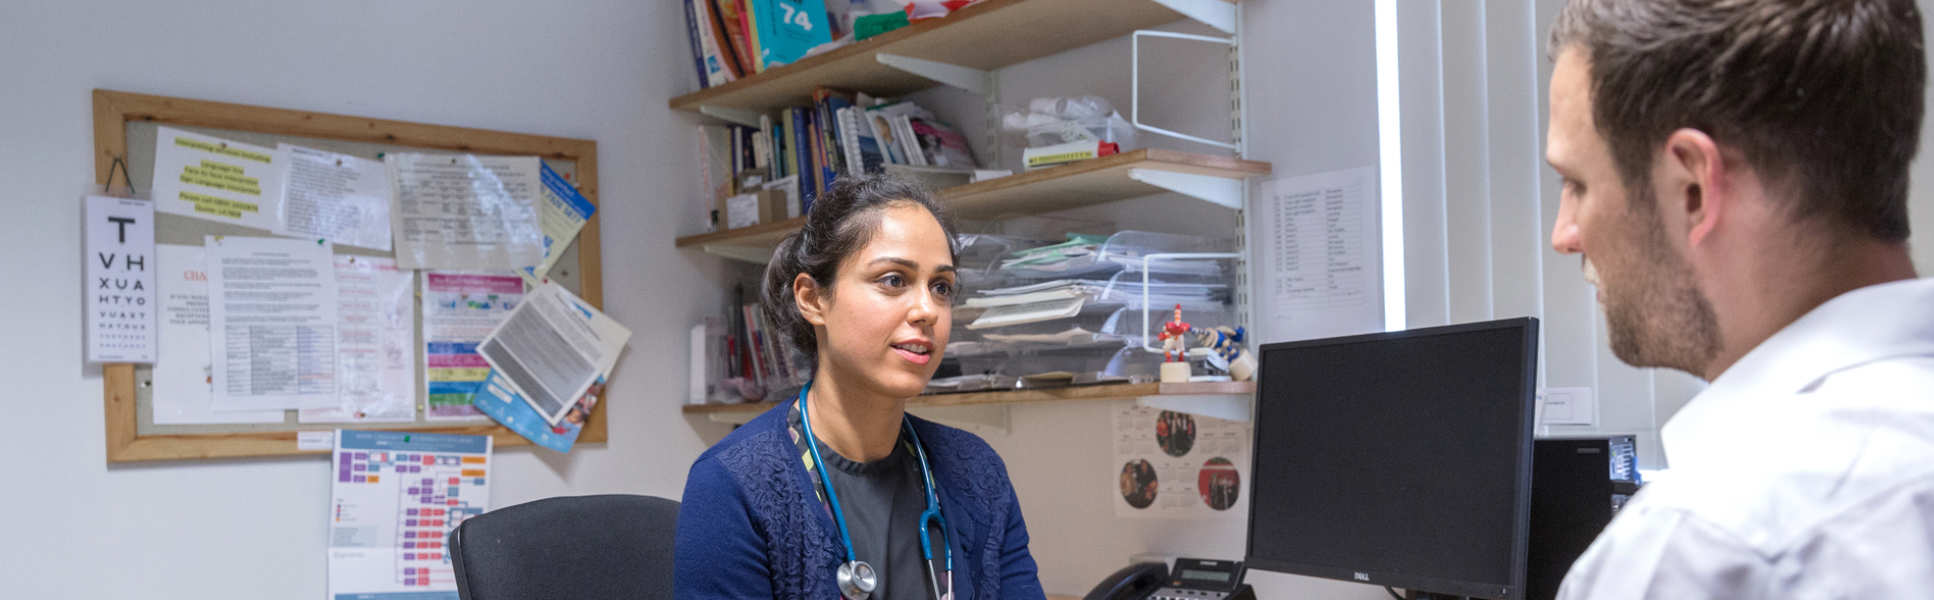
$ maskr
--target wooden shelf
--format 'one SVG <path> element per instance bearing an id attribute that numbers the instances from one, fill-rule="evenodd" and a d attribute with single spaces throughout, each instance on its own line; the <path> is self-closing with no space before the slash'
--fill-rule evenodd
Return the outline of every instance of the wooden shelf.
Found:
<path id="1" fill-rule="evenodd" d="M 935 82 L 877 62 L 877 54 L 886 53 L 983 70 L 997 69 L 1103 41 L 1186 18 L 1181 14 L 1148 0 L 985 0 L 940 19 L 931 19 L 720 86 L 673 98 L 669 103 L 673 109 L 696 111 L 702 106 L 762 111 L 778 107 L 809 104 L 812 91 L 821 86 L 891 97 L 933 86 Z"/>
<path id="2" fill-rule="evenodd" d="M 1034 214 L 1103 203 L 1170 191 L 1130 176 L 1134 170 L 1160 171 L 1240 180 L 1272 173 L 1270 163 L 1160 149 L 1143 149 L 941 190 L 936 194 L 959 219 L 988 219 Z M 677 238 L 676 247 L 700 247 L 715 254 L 750 262 L 765 263 L 779 240 L 805 223 L 803 217 L 781 222 Z"/>
<path id="3" fill-rule="evenodd" d="M 1122 399 L 1148 396 L 1219 395 L 1254 394 L 1255 382 L 1198 382 L 1178 384 L 1147 383 L 1139 384 L 1109 384 L 1040 389 L 991 391 L 921 395 L 909 401 L 908 407 L 992 405 L 1081 400 Z M 687 405 L 682 409 L 685 414 L 761 413 L 776 406 L 775 402 Z"/>

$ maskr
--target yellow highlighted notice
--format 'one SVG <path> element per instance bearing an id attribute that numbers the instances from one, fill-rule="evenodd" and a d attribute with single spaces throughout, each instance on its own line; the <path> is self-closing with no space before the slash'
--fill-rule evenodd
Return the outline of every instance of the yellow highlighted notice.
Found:
<path id="1" fill-rule="evenodd" d="M 257 152 L 231 147 L 221 144 L 210 143 L 184 137 L 175 137 L 175 145 L 217 154 L 252 160 L 266 164 L 271 162 L 271 156 L 266 153 Z"/>

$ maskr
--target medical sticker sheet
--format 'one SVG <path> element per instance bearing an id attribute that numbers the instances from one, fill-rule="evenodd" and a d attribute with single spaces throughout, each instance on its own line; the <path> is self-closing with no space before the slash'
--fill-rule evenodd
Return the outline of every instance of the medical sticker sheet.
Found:
<path id="1" fill-rule="evenodd" d="M 269 231 L 279 228 L 280 207 L 284 169 L 277 159 L 277 150 L 192 133 L 163 126 L 157 128 L 154 158 L 154 189 L 155 209 L 161 212 Z"/>
<path id="2" fill-rule="evenodd" d="M 482 387 L 491 370 L 490 365 L 478 352 L 478 347 L 513 311 L 523 298 L 524 282 L 520 276 L 428 271 L 422 273 L 422 315 L 425 385 L 425 415 L 428 420 L 486 419 L 473 403 L 473 399 Z"/>
<path id="3" fill-rule="evenodd" d="M 1249 465 L 1250 434 L 1248 424 L 1125 403 L 1116 409 L 1114 435 L 1118 487 L 1114 494 L 1117 516 L 1188 517 L 1228 516 L 1244 519 L 1248 513 L 1243 485 Z"/>
<path id="4" fill-rule="evenodd" d="M 458 594 L 447 543 L 448 535 L 460 522 L 488 511 L 492 441 L 490 437 L 383 431 L 337 430 L 332 463 L 332 499 L 329 510 L 329 597 L 333 600 L 458 600 Z"/>

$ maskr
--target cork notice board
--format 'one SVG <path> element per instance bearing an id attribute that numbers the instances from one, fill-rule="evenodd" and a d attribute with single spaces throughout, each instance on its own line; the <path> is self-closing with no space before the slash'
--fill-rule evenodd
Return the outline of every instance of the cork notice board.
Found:
<path id="1" fill-rule="evenodd" d="M 139 190 L 151 190 L 156 126 L 163 125 L 236 141 L 271 147 L 280 142 L 373 158 L 383 152 L 429 152 L 537 156 L 576 184 L 587 199 L 598 204 L 595 141 L 531 135 L 100 90 L 93 91 L 96 184 L 107 186 L 116 158 L 125 162 L 128 179 Z M 103 364 L 107 462 L 120 462 L 326 454 L 328 450 L 298 450 L 298 432 L 346 427 L 492 436 L 498 447 L 530 445 L 524 438 L 482 417 L 473 422 L 424 421 L 421 410 L 413 423 L 298 424 L 294 411 L 288 411 L 282 423 L 206 425 L 158 425 L 153 422 L 150 369 L 145 365 Z M 594 213 L 554 268 L 552 279 L 602 309 L 599 215 Z M 204 235 L 270 236 L 269 232 L 157 213 L 156 241 L 167 244 L 200 244 Z M 606 402 L 599 403 L 585 424 L 578 443 L 601 443 L 607 440 Z M 391 255 L 338 245 L 336 253 L 387 257 Z M 421 358 L 417 358 L 417 403 L 422 405 Z"/>

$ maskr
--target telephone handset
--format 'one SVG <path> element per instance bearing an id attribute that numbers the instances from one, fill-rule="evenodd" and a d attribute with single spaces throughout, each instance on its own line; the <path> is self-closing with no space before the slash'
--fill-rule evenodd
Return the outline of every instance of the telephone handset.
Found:
<path id="1" fill-rule="evenodd" d="M 1253 590 L 1242 582 L 1244 571 L 1241 562 L 1182 558 L 1178 558 L 1173 573 L 1164 564 L 1155 562 L 1133 564 L 1118 571 L 1099 584 L 1085 596 L 1083 600 L 1162 600 L 1177 599 L 1200 600 L 1255 600 Z"/>

